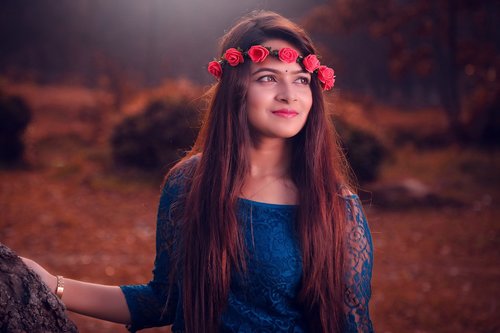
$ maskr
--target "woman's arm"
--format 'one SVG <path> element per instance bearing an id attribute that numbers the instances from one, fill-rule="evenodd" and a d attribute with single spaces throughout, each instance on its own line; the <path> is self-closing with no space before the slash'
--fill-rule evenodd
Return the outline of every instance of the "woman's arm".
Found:
<path id="1" fill-rule="evenodd" d="M 110 286 L 90 283 L 64 278 L 64 291 L 61 299 L 68 310 L 96 318 L 119 323 L 130 324 L 130 313 L 122 291 L 119 286 Z M 37 263 L 32 260 L 26 258 L 22 258 L 25 264 L 38 274 L 43 282 L 55 293 L 57 282 L 57 278 Z"/>
<path id="2" fill-rule="evenodd" d="M 351 333 L 358 332 L 368 333 L 374 331 L 369 312 L 369 303 L 371 296 L 371 283 L 373 260 L 373 244 L 369 226 L 360 201 L 357 195 L 352 194 L 347 197 L 347 234 L 346 241 L 347 245 L 346 254 L 346 280 L 344 304 L 347 320 L 347 332 Z"/>
<path id="3" fill-rule="evenodd" d="M 120 287 L 114 286 L 95 284 L 69 279 L 64 279 L 65 287 L 62 299 L 63 302 L 69 310 L 92 317 L 118 323 L 130 324 L 130 315 L 128 307 Z"/>

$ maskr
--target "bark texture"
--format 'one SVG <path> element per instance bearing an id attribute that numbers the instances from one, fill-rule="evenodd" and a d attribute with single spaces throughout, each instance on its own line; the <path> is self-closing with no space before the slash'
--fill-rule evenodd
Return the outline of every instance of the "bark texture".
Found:
<path id="1" fill-rule="evenodd" d="M 39 278 L 37 274 L 30 270 L 16 254 L 10 249 L 0 242 L 0 333 L 16 333 L 27 332 L 31 333 L 54 332 L 78 332 L 78 330 L 73 322 L 66 316 L 64 304 L 55 296 Z"/>

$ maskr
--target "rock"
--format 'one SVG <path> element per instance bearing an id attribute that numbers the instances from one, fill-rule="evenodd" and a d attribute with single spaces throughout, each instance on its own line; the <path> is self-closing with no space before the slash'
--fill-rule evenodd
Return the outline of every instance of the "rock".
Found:
<path id="1" fill-rule="evenodd" d="M 0 333 L 19 333 L 23 332 L 38 333 L 78 332 L 78 330 L 73 322 L 66 316 L 64 304 L 54 295 L 40 279 L 37 274 L 28 268 L 24 263 L 11 249 L 0 243 Z"/>

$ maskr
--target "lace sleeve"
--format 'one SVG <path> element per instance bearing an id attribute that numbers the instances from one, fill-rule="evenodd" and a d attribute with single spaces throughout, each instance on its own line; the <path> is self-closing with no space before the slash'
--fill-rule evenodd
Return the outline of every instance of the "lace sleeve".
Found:
<path id="1" fill-rule="evenodd" d="M 347 240 L 345 290 L 344 308 L 346 312 L 347 332 L 373 332 L 373 327 L 369 313 L 369 302 L 371 295 L 371 282 L 373 259 L 373 245 L 371 236 L 366 217 L 363 211 L 361 203 L 357 195 L 349 195 L 347 198 Z"/>
<path id="2" fill-rule="evenodd" d="M 169 278 L 169 274 L 171 266 L 171 259 L 170 254 L 175 243 L 177 226 L 172 216 L 172 212 L 180 196 L 184 189 L 185 181 L 184 168 L 178 168 L 168 178 L 163 188 L 160 199 L 157 218 L 156 241 L 156 254 L 153 272 L 153 278 L 149 283 L 140 285 L 132 285 L 120 286 L 125 296 L 131 315 L 131 323 L 127 328 L 132 332 L 145 328 L 162 326 L 170 324 L 175 320 L 179 294 L 177 286 L 170 287 Z"/>

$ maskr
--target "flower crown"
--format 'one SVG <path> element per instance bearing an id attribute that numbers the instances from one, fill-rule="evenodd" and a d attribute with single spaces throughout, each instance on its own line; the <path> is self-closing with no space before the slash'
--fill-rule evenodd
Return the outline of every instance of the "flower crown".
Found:
<path id="1" fill-rule="evenodd" d="M 208 64 L 208 72 L 219 80 L 222 75 L 222 66 L 227 63 L 231 66 L 234 67 L 244 62 L 244 58 L 248 58 L 255 63 L 263 62 L 269 55 L 273 56 L 286 63 L 298 62 L 307 72 L 317 74 L 318 78 L 321 83 L 323 90 L 329 90 L 333 88 L 335 81 L 334 69 L 320 64 L 318 57 L 314 54 L 310 54 L 304 57 L 299 55 L 297 51 L 291 48 L 285 47 L 278 50 L 274 50 L 269 47 L 265 47 L 261 45 L 253 45 L 246 52 L 239 48 L 231 48 L 227 49 L 222 57 L 213 61 Z"/>

